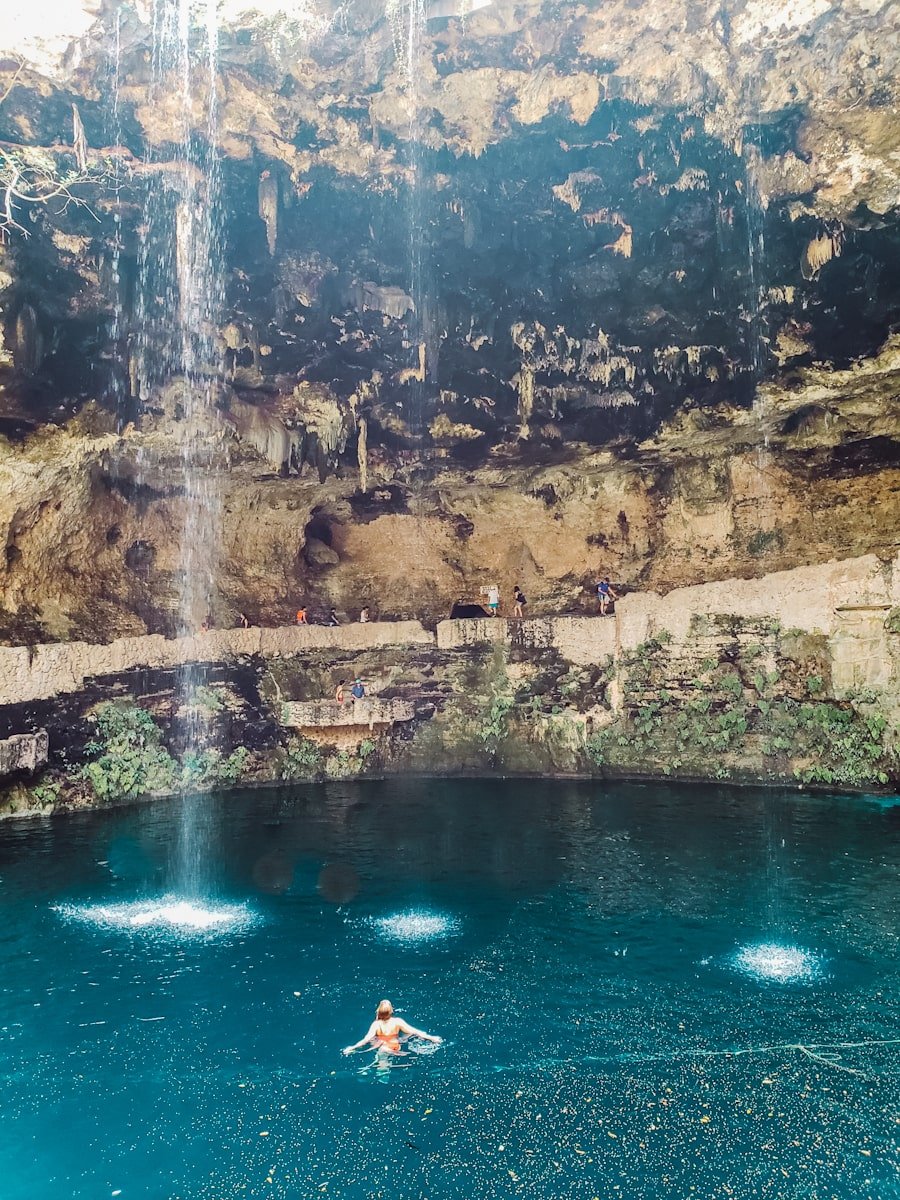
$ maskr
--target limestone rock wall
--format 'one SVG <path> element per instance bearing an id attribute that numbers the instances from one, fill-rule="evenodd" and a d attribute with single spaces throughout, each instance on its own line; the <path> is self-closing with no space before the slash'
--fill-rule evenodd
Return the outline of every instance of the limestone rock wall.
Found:
<path id="1" fill-rule="evenodd" d="M 46 730 L 41 730 L 31 734 L 18 734 L 0 741 L 0 777 L 20 772 L 34 773 L 46 764 L 48 752 L 48 736 Z"/>
<path id="2" fill-rule="evenodd" d="M 431 645 L 434 637 L 419 622 L 404 622 L 353 624 L 335 629 L 312 625 L 272 628 L 243 628 L 206 632 L 190 638 L 166 639 L 162 635 L 119 639 L 107 644 L 61 643 L 0 650 L 0 707 L 81 691 L 89 679 L 145 669 L 173 669 L 187 663 L 217 663 L 243 656 L 270 658 L 299 655 L 306 651 L 340 648 L 345 653 L 389 646 Z"/>
<path id="3" fill-rule="evenodd" d="M 621 589 L 660 590 L 895 550 L 900 511 L 898 174 L 896 13 L 890 3 L 609 2 L 570 10 L 530 0 L 522 4 L 428 8 L 413 65 L 397 26 L 403 4 L 328 7 L 300 29 L 291 5 L 222 10 L 218 88 L 223 314 L 211 338 L 217 388 L 203 427 L 221 558 L 210 598 L 216 625 L 232 625 L 241 611 L 265 625 L 283 624 L 301 599 L 317 608 L 434 620 L 492 580 L 525 588 L 534 613 L 587 612 L 592 576 L 609 572 Z M 160 376 L 173 333 L 161 299 L 178 281 L 146 275 L 149 260 L 164 274 L 178 229 L 166 223 L 169 181 L 180 173 L 178 80 L 150 98 L 151 31 L 146 7 L 73 3 L 81 18 L 61 25 L 53 53 L 10 21 L 0 32 L 0 190 L 23 169 L 75 180 L 72 203 L 0 205 L 0 298 L 0 641 L 17 644 L 181 632 L 184 449 L 192 434 L 177 401 L 180 379 Z"/>
<path id="4" fill-rule="evenodd" d="M 672 591 L 666 596 L 633 594 L 617 602 L 615 616 L 443 621 L 433 633 L 416 622 L 217 631 L 190 639 L 134 638 L 103 645 L 51 645 L 0 651 L 0 721 L 14 738 L 37 726 L 49 730 L 49 771 L 34 793 L 46 804 L 97 803 L 89 781 L 106 786 L 85 743 L 111 737 L 106 762 L 137 756 L 134 778 L 147 778 L 146 788 L 211 787 L 397 771 L 448 772 L 593 773 L 773 781 L 878 789 L 900 781 L 900 564 L 869 556 L 742 581 Z M 371 700 L 347 708 L 332 701 L 336 684 L 362 677 Z M 179 734 L 188 711 L 202 738 L 182 761 Z M 149 720 L 159 733 L 133 741 L 128 730 Z M 186 695 L 181 665 L 197 664 Z M 15 808 L 34 806 L 17 786 Z M 141 776 L 140 762 L 148 744 L 154 756 Z"/>
<path id="5" fill-rule="evenodd" d="M 370 463 L 368 492 L 359 492 L 357 473 L 340 471 L 323 483 L 313 474 L 278 477 L 247 460 L 235 462 L 221 480 L 221 558 L 212 604 L 215 625 L 233 625 L 242 611 L 262 625 L 284 625 L 302 600 L 321 616 L 334 605 L 344 619 L 355 619 L 366 604 L 375 616 L 440 620 L 459 597 L 476 601 L 487 582 L 498 581 L 507 601 L 516 582 L 526 591 L 532 613 L 589 612 L 593 584 L 605 573 L 619 590 L 660 590 L 877 553 L 892 556 L 900 520 L 900 470 L 888 460 L 867 458 L 874 444 L 900 432 L 892 373 L 871 383 L 865 403 L 878 418 L 869 435 L 830 447 L 803 425 L 820 385 L 771 400 L 767 451 L 762 426 L 747 426 L 740 412 L 722 412 L 716 430 L 698 431 L 695 420 L 680 419 L 625 458 L 579 445 L 551 463 L 498 454 L 473 474 L 447 460 L 418 458 L 407 467 Z M 186 526 L 178 462 L 164 453 L 153 472 L 148 465 L 161 448 L 138 435 L 88 437 L 50 431 L 31 447 L 0 446 L 0 541 L 0 638 L 12 644 L 57 639 L 95 642 L 113 636 L 177 632 L 180 620 L 179 531 Z M 834 412 L 850 420 L 848 402 L 834 403 Z"/>
<path id="6" fill-rule="evenodd" d="M 0 29 L 0 638 L 0 704 L 9 734 L 49 729 L 50 773 L 68 795 L 115 794 L 99 767 L 77 779 L 98 704 L 137 697 L 168 741 L 140 776 L 146 789 L 363 769 L 702 771 L 713 746 L 729 772 L 861 785 L 886 775 L 896 692 L 897 530 L 900 526 L 900 269 L 897 8 L 884 0 L 662 0 L 561 8 L 550 1 L 425 6 L 414 53 L 400 28 L 414 4 L 327 5 L 299 21 L 294 4 L 219 5 L 217 179 L 203 180 L 204 155 L 184 161 L 180 79 L 156 80 L 148 6 L 73 2 L 48 41 L 25 13 Z M 170 309 L 177 306 L 178 178 L 215 185 L 222 313 L 203 335 L 214 385 L 204 409 L 187 416 Z M 279 727 L 273 682 L 294 702 L 329 695 L 336 671 L 358 669 L 416 712 L 410 729 L 377 738 L 364 763 L 355 749 L 315 752 Z M 182 613 L 192 490 L 184 466 L 200 442 L 209 502 L 210 635 Z M 454 601 L 478 602 L 487 584 L 526 591 L 528 621 L 443 625 Z M 213 755 L 185 777 L 178 713 L 206 707 Z M 339 632 L 286 630 L 301 602 L 320 620 L 333 607 L 349 622 L 366 606 L 379 623 Z M 102 725 L 121 753 L 151 730 L 105 709 Z M 622 597 L 614 621 L 593 618 L 593 587 L 606 574 Z M 179 666 L 196 661 L 213 690 L 194 700 L 179 694 Z M 209 82 L 199 70 L 193 92 L 199 122 Z M 62 204 L 42 201 L 63 180 Z M 260 628 L 234 631 L 243 613 Z"/>

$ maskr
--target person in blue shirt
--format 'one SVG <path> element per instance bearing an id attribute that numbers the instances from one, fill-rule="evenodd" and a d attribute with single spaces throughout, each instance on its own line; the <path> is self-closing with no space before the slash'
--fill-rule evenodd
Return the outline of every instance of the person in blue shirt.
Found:
<path id="1" fill-rule="evenodd" d="M 597 585 L 597 592 L 600 615 L 607 615 L 607 611 L 610 601 L 614 601 L 618 599 L 617 594 L 611 586 L 608 578 L 603 578 Z"/>
<path id="2" fill-rule="evenodd" d="M 365 695 L 365 688 L 361 680 L 356 678 L 351 689 L 351 694 L 354 699 L 362 699 Z"/>

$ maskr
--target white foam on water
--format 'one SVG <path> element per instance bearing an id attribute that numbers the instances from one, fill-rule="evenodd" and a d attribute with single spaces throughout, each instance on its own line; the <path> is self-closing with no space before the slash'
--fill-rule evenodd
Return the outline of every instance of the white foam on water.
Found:
<path id="1" fill-rule="evenodd" d="M 812 982 L 822 977 L 824 969 L 821 957 L 800 947 L 769 942 L 752 944 L 741 947 L 732 955 L 731 964 L 743 973 L 762 980 L 783 983 Z"/>
<path id="2" fill-rule="evenodd" d="M 385 939 L 403 944 L 413 944 L 438 940 L 458 933 L 461 926 L 459 919 L 451 915 L 422 910 L 409 910 L 381 918 L 370 918 L 366 921 Z"/>
<path id="3" fill-rule="evenodd" d="M 100 928 L 175 933 L 185 936 L 207 936 L 228 931 L 232 932 L 250 927 L 259 919 L 247 905 L 206 904 L 169 895 L 152 900 L 142 900 L 110 905 L 79 905 L 63 904 L 54 906 L 54 910 L 65 919 L 73 920 Z"/>
<path id="4" fill-rule="evenodd" d="M 407 1045 L 407 1049 L 418 1056 L 430 1056 L 440 1051 L 442 1047 L 442 1044 L 424 1041 L 420 1039 L 412 1039 Z"/>

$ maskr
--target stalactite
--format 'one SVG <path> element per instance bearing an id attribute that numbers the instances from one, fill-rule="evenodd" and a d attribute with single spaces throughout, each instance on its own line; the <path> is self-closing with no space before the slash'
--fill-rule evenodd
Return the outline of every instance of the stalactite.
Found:
<path id="1" fill-rule="evenodd" d="M 357 453 L 359 472 L 359 483 L 360 491 L 364 493 L 368 490 L 367 459 L 367 420 L 364 416 L 358 419 L 358 430 Z"/>
<path id="2" fill-rule="evenodd" d="M 816 236 L 808 243 L 801 262 L 801 273 L 806 280 L 814 279 L 825 264 L 842 253 L 844 238 L 843 230 L 839 227 L 833 230 L 826 230 Z"/>
<path id="3" fill-rule="evenodd" d="M 523 365 L 516 377 L 518 396 L 518 416 L 520 424 L 519 437 L 523 440 L 529 436 L 529 424 L 534 410 L 534 372 L 532 368 Z"/>
<path id="4" fill-rule="evenodd" d="M 88 145 L 82 120 L 77 106 L 73 103 L 72 107 L 73 119 L 73 145 L 77 167 L 82 173 L 88 169 Z"/>
<path id="5" fill-rule="evenodd" d="M 268 249 L 270 256 L 274 256 L 276 250 L 278 221 L 278 179 L 267 170 L 261 173 L 258 188 L 258 212 L 266 227 Z"/>
<path id="6" fill-rule="evenodd" d="M 411 297 L 398 286 L 381 286 L 369 281 L 364 281 L 361 286 L 361 293 L 358 307 L 381 312 L 387 316 L 398 320 L 402 319 L 407 312 L 415 312 L 415 305 Z"/>
<path id="7" fill-rule="evenodd" d="M 17 367 L 27 373 L 33 373 L 40 367 L 45 351 L 44 340 L 35 309 L 29 304 L 24 304 L 17 315 L 15 325 L 14 358 Z"/>
<path id="8" fill-rule="evenodd" d="M 418 345 L 418 366 L 403 369 L 396 374 L 395 378 L 397 382 L 403 384 L 414 380 L 420 382 L 424 382 L 426 377 L 426 344 L 423 342 Z"/>

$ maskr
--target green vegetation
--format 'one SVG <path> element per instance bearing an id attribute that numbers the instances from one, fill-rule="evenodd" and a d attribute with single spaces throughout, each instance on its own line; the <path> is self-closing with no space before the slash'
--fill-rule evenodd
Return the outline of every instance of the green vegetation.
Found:
<path id="1" fill-rule="evenodd" d="M 341 778 L 359 774 L 367 761 L 377 751 L 377 743 L 371 739 L 364 739 L 353 749 L 345 748 L 328 753 L 316 743 L 302 736 L 292 736 L 280 752 L 278 771 L 281 779 L 288 780 L 331 778 Z"/>
<path id="2" fill-rule="evenodd" d="M 596 767 L 602 767 L 606 761 L 606 736 L 605 731 L 601 731 L 588 737 L 585 743 L 585 751 L 591 763 Z"/>
<path id="3" fill-rule="evenodd" d="M 232 784 L 239 782 L 244 776 L 251 751 L 241 745 L 219 763 L 217 774 L 220 782 Z"/>
<path id="4" fill-rule="evenodd" d="M 52 810 L 58 801 L 62 788 L 62 783 L 46 779 L 42 779 L 29 789 L 34 808 L 42 810 Z"/>
<path id="5" fill-rule="evenodd" d="M 198 708 L 209 714 L 222 712 L 226 708 L 219 691 L 205 685 L 198 685 L 192 691 L 188 699 L 189 706 Z"/>
<path id="6" fill-rule="evenodd" d="M 217 768 L 221 757 L 215 750 L 209 749 L 187 750 L 182 757 L 179 783 L 182 788 L 188 791 L 195 791 L 211 787 L 217 780 Z"/>
<path id="7" fill-rule="evenodd" d="M 248 748 L 239 747 L 226 757 L 214 747 L 186 751 L 180 762 L 176 761 L 162 744 L 162 732 L 149 713 L 137 705 L 105 702 L 98 706 L 91 718 L 96 727 L 96 737 L 86 745 L 86 752 L 95 757 L 80 769 L 79 777 L 89 783 L 96 798 L 106 803 L 134 799 L 150 793 L 168 792 L 178 788 L 196 790 L 238 782 L 244 774 L 250 755 Z M 62 787 L 57 784 L 36 785 L 47 789 L 45 796 L 50 804 L 55 803 Z"/>
<path id="8" fill-rule="evenodd" d="M 483 748 L 492 755 L 496 754 L 498 747 L 508 732 L 508 716 L 515 703 L 513 695 L 506 691 L 493 691 L 489 703 L 478 731 L 478 735 Z"/>
<path id="9" fill-rule="evenodd" d="M 315 777 L 321 768 L 322 762 L 321 752 L 317 744 L 302 736 L 295 736 L 288 739 L 281 755 L 279 775 L 284 780 Z"/>
<path id="10" fill-rule="evenodd" d="M 743 659 L 722 664 L 707 658 L 700 663 L 700 674 L 673 687 L 667 681 L 679 669 L 649 643 L 631 657 L 626 683 L 624 711 L 615 722 L 586 740 L 585 755 L 592 766 L 670 774 L 681 770 L 726 780 L 736 772 L 752 772 L 756 763 L 771 776 L 793 777 L 804 783 L 862 787 L 887 784 L 897 764 L 887 738 L 887 720 L 876 709 L 877 694 L 867 691 L 841 703 L 818 698 L 825 688 L 824 674 L 787 659 L 780 660 L 780 670 L 755 670 L 745 679 Z M 760 654 L 745 654 L 748 669 Z"/>
<path id="11" fill-rule="evenodd" d="M 96 728 L 96 736 L 85 747 L 87 753 L 96 757 L 81 768 L 81 777 L 89 783 L 97 799 L 105 803 L 135 798 L 148 793 L 171 789 L 177 776 L 177 765 L 163 745 L 161 731 L 147 711 L 135 705 L 104 702 L 97 707 L 91 718 Z"/>

